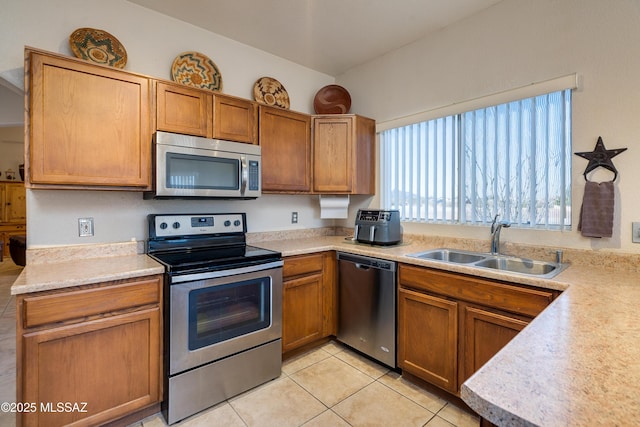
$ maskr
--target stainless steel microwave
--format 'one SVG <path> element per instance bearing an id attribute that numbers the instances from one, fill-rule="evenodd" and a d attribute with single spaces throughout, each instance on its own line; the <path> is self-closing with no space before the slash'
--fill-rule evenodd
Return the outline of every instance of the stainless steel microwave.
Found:
<path id="1" fill-rule="evenodd" d="M 261 148 L 256 145 L 157 131 L 154 137 L 154 172 L 153 191 L 145 193 L 144 198 L 231 198 L 252 199 L 261 196 Z"/>

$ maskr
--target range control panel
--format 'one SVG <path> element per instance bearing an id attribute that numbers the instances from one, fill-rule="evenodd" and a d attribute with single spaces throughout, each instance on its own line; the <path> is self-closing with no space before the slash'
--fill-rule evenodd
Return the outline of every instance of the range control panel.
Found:
<path id="1" fill-rule="evenodd" d="M 246 233 L 246 217 L 244 213 L 237 213 L 235 214 L 177 214 L 157 215 L 153 216 L 152 228 L 150 232 L 155 233 L 155 237 L 173 237 L 216 234 Z"/>

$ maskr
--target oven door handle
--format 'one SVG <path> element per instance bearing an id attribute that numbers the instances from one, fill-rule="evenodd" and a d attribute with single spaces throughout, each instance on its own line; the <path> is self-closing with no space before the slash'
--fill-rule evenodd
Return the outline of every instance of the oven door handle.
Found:
<path id="1" fill-rule="evenodd" d="M 283 261 L 281 260 L 271 262 L 262 264 L 230 269 L 215 271 L 211 271 L 173 276 L 171 278 L 171 284 L 173 284 L 203 280 L 219 278 L 235 275 L 256 272 L 281 267 L 283 266 Z"/>

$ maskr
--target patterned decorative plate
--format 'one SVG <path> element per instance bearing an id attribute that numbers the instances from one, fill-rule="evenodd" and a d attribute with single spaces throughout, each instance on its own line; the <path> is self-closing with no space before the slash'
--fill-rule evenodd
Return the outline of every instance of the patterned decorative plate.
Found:
<path id="1" fill-rule="evenodd" d="M 222 77 L 220 72 L 214 62 L 205 55 L 197 52 L 190 51 L 182 53 L 176 57 L 172 65 L 171 74 L 173 81 L 186 85 L 214 91 L 222 91 Z"/>
<path id="2" fill-rule="evenodd" d="M 344 88 L 338 85 L 329 85 L 320 89 L 315 96 L 314 101 L 314 109 L 317 114 L 344 114 L 348 113 L 351 106 L 351 98 L 349 92 Z"/>
<path id="3" fill-rule="evenodd" d="M 262 77 L 255 82 L 253 90 L 254 100 L 260 103 L 287 109 L 290 107 L 290 102 L 288 94 L 286 90 L 280 82 L 275 79 L 268 77 Z"/>
<path id="4" fill-rule="evenodd" d="M 79 28 L 72 33 L 69 38 L 70 48 L 76 57 L 96 63 L 121 68 L 125 66 L 127 62 L 127 54 L 125 49 L 121 43 L 112 35 L 105 31 L 91 28 Z"/>

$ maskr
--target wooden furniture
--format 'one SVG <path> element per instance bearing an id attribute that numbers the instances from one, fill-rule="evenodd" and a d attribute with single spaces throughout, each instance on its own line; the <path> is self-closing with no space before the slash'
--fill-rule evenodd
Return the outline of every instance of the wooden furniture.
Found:
<path id="1" fill-rule="evenodd" d="M 158 130 L 204 137 L 210 137 L 213 125 L 212 114 L 212 93 L 182 85 L 165 82 L 156 82 L 156 129 Z"/>
<path id="2" fill-rule="evenodd" d="M 142 191 L 149 190 L 151 185 L 151 140 L 153 131 L 158 130 L 260 145 L 262 149 L 262 190 L 266 193 L 339 194 L 375 194 L 375 121 L 356 115 L 322 115 L 313 117 L 313 143 L 311 115 L 258 104 L 253 101 L 182 85 L 31 48 L 25 48 L 25 61 L 27 96 L 27 125 L 25 174 L 27 188 L 100 189 Z"/>
<path id="3" fill-rule="evenodd" d="M 156 81 L 156 129 L 165 131 L 253 144 L 257 144 L 257 132 L 258 120 L 256 103 L 248 100 L 163 81 Z"/>
<path id="4" fill-rule="evenodd" d="M 409 265 L 400 264 L 398 276 L 399 288 L 398 317 L 398 363 L 402 369 L 449 392 L 457 395 L 461 384 L 503 347 L 556 297 L 559 293 L 555 291 L 526 287 L 480 278 Z"/>
<path id="5" fill-rule="evenodd" d="M 38 411 L 18 413 L 18 425 L 30 426 L 41 425 L 101 425 L 158 404 L 162 398 L 162 275 L 138 278 L 21 295 L 17 295 L 17 402 L 35 403 Z M 57 402 L 68 402 L 79 405 L 79 410 L 60 410 Z"/>
<path id="6" fill-rule="evenodd" d="M 259 142 L 262 152 L 262 192 L 270 192 L 307 193 L 311 191 L 311 119 L 309 115 L 262 105 L 259 108 Z"/>
<path id="7" fill-rule="evenodd" d="M 283 353 L 290 351 L 325 337 L 336 334 L 337 323 L 335 273 L 335 252 L 327 252 L 289 257 L 285 258 L 283 270 Z"/>
<path id="8" fill-rule="evenodd" d="M 0 258 L 10 256 L 9 247 L 9 241 L 12 236 L 22 235 L 26 234 L 26 194 L 24 183 L 20 182 L 0 182 L 0 240 L 4 244 L 1 249 L 2 255 Z"/>
<path id="9" fill-rule="evenodd" d="M 313 191 L 317 193 L 348 194 L 375 194 L 375 120 L 355 115 L 322 115 L 312 117 L 313 139 Z"/>
<path id="10" fill-rule="evenodd" d="M 122 189 L 141 191 L 149 189 L 151 176 L 151 130 L 149 117 L 150 95 L 150 80 L 143 76 L 73 58 L 27 48 L 25 52 L 25 61 L 27 96 L 27 134 L 25 140 L 26 157 L 25 172 L 26 186 L 32 188 L 83 188 Z"/>

